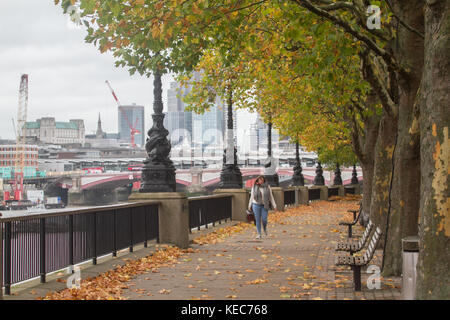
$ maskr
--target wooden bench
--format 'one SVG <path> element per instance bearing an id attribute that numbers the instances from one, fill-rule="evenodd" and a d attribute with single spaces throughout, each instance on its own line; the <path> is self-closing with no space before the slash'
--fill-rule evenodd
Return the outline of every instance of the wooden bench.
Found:
<path id="1" fill-rule="evenodd" d="M 341 242 L 337 243 L 335 250 L 336 251 L 342 251 L 349 252 L 351 256 L 352 254 L 361 250 L 362 250 L 365 245 L 374 226 L 374 224 L 369 219 L 369 222 L 363 234 L 358 242 L 353 242 L 349 241 L 345 242 Z"/>
<path id="2" fill-rule="evenodd" d="M 348 222 L 344 221 L 339 222 L 339 225 L 344 225 L 348 227 L 348 238 L 352 238 L 352 228 L 357 222 L 362 212 L 362 202 L 360 202 L 360 206 L 358 210 L 348 210 L 348 212 L 352 212 L 353 214 L 353 220 L 352 222 Z M 358 215 L 355 214 L 358 212 Z"/>
<path id="3" fill-rule="evenodd" d="M 378 226 L 373 233 L 368 247 L 363 256 L 359 257 L 351 256 L 353 255 L 347 256 L 337 256 L 335 263 L 337 265 L 341 265 L 350 266 L 353 271 L 353 275 L 355 291 L 361 291 L 361 267 L 365 266 L 372 260 L 374 253 L 382 234 L 381 230 Z"/>

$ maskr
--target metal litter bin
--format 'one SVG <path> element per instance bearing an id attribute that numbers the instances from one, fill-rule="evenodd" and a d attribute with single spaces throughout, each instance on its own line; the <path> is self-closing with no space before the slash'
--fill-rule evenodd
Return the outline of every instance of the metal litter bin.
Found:
<path id="1" fill-rule="evenodd" d="M 417 273 L 416 269 L 419 252 L 419 236 L 411 236 L 402 239 L 402 251 L 403 265 L 402 267 L 403 275 L 402 292 L 403 300 L 415 300 L 416 283 Z"/>

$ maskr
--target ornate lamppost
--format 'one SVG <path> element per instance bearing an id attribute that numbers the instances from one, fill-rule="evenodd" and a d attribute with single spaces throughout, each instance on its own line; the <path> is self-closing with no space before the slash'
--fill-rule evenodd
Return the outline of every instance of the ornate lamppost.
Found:
<path id="1" fill-rule="evenodd" d="M 145 148 L 147 153 L 147 157 L 144 161 L 144 165 L 141 176 L 141 186 L 139 192 L 143 193 L 158 192 L 176 192 L 175 167 L 169 157 L 171 146 L 170 142 L 167 138 L 169 132 L 164 127 L 163 122 L 164 116 L 163 112 L 161 70 L 156 70 L 154 74 L 154 102 L 153 107 L 154 113 L 152 114 L 153 124 L 152 128 L 147 132 L 148 136 L 146 140 Z"/>
<path id="2" fill-rule="evenodd" d="M 296 163 L 293 169 L 294 173 L 292 179 L 292 186 L 304 186 L 304 176 L 303 178 L 301 163 L 299 153 L 299 144 L 300 143 L 296 142 Z"/>
<path id="3" fill-rule="evenodd" d="M 267 183 L 272 187 L 278 187 L 279 185 L 279 178 L 277 173 L 276 172 L 275 162 L 274 164 L 273 160 L 274 160 L 272 156 L 272 134 L 271 136 L 272 128 L 272 123 L 271 121 L 266 125 L 268 125 L 267 138 L 267 149 L 269 162 L 265 164 L 265 172 L 264 176 L 266 180 Z"/>
<path id="4" fill-rule="evenodd" d="M 336 163 L 336 168 L 334 172 L 333 186 L 334 185 L 341 185 L 343 184 L 341 175 L 341 171 L 340 168 L 339 163 Z"/>
<path id="5" fill-rule="evenodd" d="M 359 184 L 359 181 L 357 177 L 356 164 L 354 164 L 352 174 L 351 183 L 352 185 Z"/>
<path id="6" fill-rule="evenodd" d="M 242 174 L 238 165 L 237 160 L 237 150 L 234 144 L 234 136 L 233 119 L 232 96 L 232 92 L 231 88 L 228 88 L 227 115 L 227 124 L 226 143 L 226 147 L 224 151 L 222 170 L 220 176 L 219 189 L 241 189 L 243 185 L 242 178 Z"/>
<path id="7" fill-rule="evenodd" d="M 320 162 L 318 162 L 318 163 L 315 173 L 316 171 L 316 176 L 315 176 L 313 184 L 316 186 L 324 186 L 325 184 L 324 178 L 323 175 L 323 170 Z"/>

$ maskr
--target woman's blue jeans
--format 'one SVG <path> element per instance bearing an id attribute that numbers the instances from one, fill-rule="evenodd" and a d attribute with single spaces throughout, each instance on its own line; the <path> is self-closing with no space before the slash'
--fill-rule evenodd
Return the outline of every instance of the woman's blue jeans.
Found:
<path id="1" fill-rule="evenodd" d="M 256 226 L 258 234 L 261 235 L 261 219 L 262 221 L 263 229 L 266 230 L 267 224 L 268 212 L 269 211 L 265 209 L 263 205 L 261 205 L 253 203 L 252 205 L 252 209 L 254 213 Z"/>

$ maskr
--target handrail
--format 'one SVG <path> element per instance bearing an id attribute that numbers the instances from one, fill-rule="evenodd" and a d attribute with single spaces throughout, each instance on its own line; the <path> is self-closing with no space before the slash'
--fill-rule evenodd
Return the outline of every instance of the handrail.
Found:
<path id="1" fill-rule="evenodd" d="M 62 209 L 52 209 L 58 211 L 46 212 L 33 212 L 30 214 L 5 217 L 0 217 L 0 223 L 3 223 L 15 221 L 21 221 L 25 220 L 36 219 L 69 215 L 75 215 L 84 213 L 95 212 L 99 212 L 119 209 L 126 208 L 138 207 L 152 205 L 159 205 L 161 202 L 157 200 L 151 200 L 147 201 L 129 203 L 108 205 L 95 207 L 66 208 Z M 13 212 L 12 210 L 7 212 Z"/>
<path id="2" fill-rule="evenodd" d="M 227 221 L 227 219 L 232 219 L 232 207 L 233 195 L 230 193 L 225 193 L 221 194 L 216 194 L 204 196 L 192 197 L 188 198 L 189 216 L 190 233 L 193 228 L 200 230 L 201 225 L 208 229 L 208 224 L 212 224 L 214 227 L 216 222 L 221 223 L 222 220 Z"/>
<path id="3" fill-rule="evenodd" d="M 224 193 L 222 194 L 217 194 L 201 196 L 194 197 L 190 197 L 189 196 L 188 201 L 205 200 L 209 199 L 222 198 L 230 197 L 234 196 L 230 193 Z"/>

